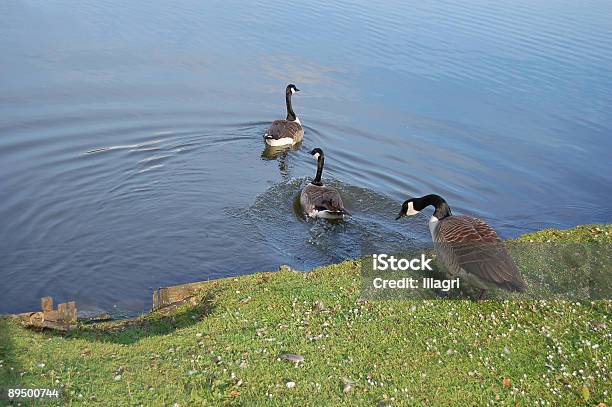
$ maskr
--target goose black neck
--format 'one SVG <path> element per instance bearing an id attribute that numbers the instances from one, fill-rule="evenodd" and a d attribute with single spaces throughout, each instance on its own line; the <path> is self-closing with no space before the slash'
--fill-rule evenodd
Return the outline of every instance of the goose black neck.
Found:
<path id="1" fill-rule="evenodd" d="M 315 178 L 312 182 L 312 184 L 317 185 L 322 185 L 321 179 L 324 163 L 324 157 L 322 154 L 318 157 L 317 162 L 317 172 Z"/>
<path id="2" fill-rule="evenodd" d="M 296 121 L 296 116 L 292 108 L 292 103 L 291 99 L 292 95 L 291 91 L 287 91 L 286 94 L 286 101 L 287 115 L 286 120 L 292 121 Z"/>
<path id="3" fill-rule="evenodd" d="M 423 209 L 428 206 L 434 206 L 435 210 L 433 215 L 439 220 L 452 215 L 451 210 L 449 206 L 445 200 L 440 196 L 435 194 L 431 194 L 415 199 L 414 205 L 414 209 L 419 211 Z"/>

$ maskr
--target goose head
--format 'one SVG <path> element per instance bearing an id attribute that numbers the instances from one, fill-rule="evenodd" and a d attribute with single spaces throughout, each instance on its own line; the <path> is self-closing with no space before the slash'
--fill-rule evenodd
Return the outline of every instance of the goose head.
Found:
<path id="1" fill-rule="evenodd" d="M 411 216 L 416 215 L 429 205 L 434 206 L 435 210 L 433 216 L 438 220 L 439 220 L 452 215 L 451 210 L 446 201 L 440 196 L 435 194 L 431 194 L 418 198 L 411 198 L 403 203 L 399 214 L 396 218 L 396 220 L 404 216 Z"/>
<path id="2" fill-rule="evenodd" d="M 324 156 L 324 155 L 323 151 L 319 148 L 314 148 L 310 153 L 317 161 L 319 158 L 319 157 L 323 158 Z"/>
<path id="3" fill-rule="evenodd" d="M 294 84 L 289 84 L 286 89 L 286 95 L 290 95 L 300 91 Z"/>
<path id="4" fill-rule="evenodd" d="M 405 201 L 402 205 L 401 209 L 396 219 L 397 220 L 405 216 L 410 216 L 417 215 L 422 209 L 423 208 L 416 209 L 415 206 L 415 199 L 410 199 Z"/>

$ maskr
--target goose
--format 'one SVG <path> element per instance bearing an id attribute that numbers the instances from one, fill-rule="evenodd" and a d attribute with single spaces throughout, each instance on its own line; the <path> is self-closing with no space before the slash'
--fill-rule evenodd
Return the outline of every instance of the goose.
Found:
<path id="1" fill-rule="evenodd" d="M 324 152 L 319 148 L 315 148 L 310 153 L 317 161 L 317 170 L 316 175 L 313 181 L 304 187 L 301 192 L 300 199 L 301 208 L 307 216 L 314 218 L 335 219 L 343 219 L 345 215 L 351 215 L 343 206 L 343 203 L 339 192 L 333 187 L 323 185 L 321 178 L 324 162 Z"/>
<path id="2" fill-rule="evenodd" d="M 304 131 L 300 121 L 292 109 L 291 97 L 295 93 L 300 91 L 294 84 L 289 84 L 286 88 L 285 96 L 286 100 L 287 116 L 285 120 L 277 120 L 273 122 L 264 135 L 265 142 L 270 146 L 284 146 L 296 144 L 302 140 L 304 135 Z"/>
<path id="3" fill-rule="evenodd" d="M 429 222 L 429 228 L 437 255 L 446 268 L 451 277 L 458 276 L 480 289 L 478 299 L 482 299 L 486 289 L 495 288 L 502 288 L 509 291 L 523 292 L 527 287 L 520 273 L 495 230 L 482 220 L 469 216 L 462 215 L 458 216 L 452 215 L 451 209 L 445 200 L 439 195 L 432 194 L 417 198 L 413 198 L 405 201 L 397 218 L 415 215 L 430 205 L 436 208 Z"/>

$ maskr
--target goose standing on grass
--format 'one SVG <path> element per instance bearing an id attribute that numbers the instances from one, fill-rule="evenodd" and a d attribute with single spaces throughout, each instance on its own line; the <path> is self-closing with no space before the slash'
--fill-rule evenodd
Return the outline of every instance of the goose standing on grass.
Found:
<path id="1" fill-rule="evenodd" d="M 291 99 L 293 94 L 299 91 L 294 84 L 289 84 L 286 88 L 285 96 L 286 102 L 287 116 L 285 120 L 277 120 L 273 122 L 264 135 L 265 143 L 271 146 L 286 146 L 295 144 L 303 140 L 304 132 L 303 128 L 299 119 L 293 111 Z"/>
<path id="2" fill-rule="evenodd" d="M 343 206 L 343 203 L 339 192 L 333 187 L 323 185 L 321 179 L 324 163 L 324 152 L 319 148 L 315 148 L 309 153 L 317 159 L 317 172 L 314 180 L 303 189 L 300 196 L 300 201 L 301 207 L 306 215 L 313 218 L 336 219 L 343 219 L 345 215 L 351 215 Z"/>
<path id="3" fill-rule="evenodd" d="M 468 216 L 458 216 L 452 215 L 451 210 L 446 201 L 438 195 L 432 194 L 417 198 L 410 199 L 404 202 L 397 218 L 415 215 L 428 206 L 433 206 L 435 210 L 429 222 L 430 231 L 437 255 L 445 266 L 451 277 L 459 276 L 470 284 L 480 288 L 479 299 L 483 297 L 485 290 L 491 288 L 501 288 L 511 291 L 524 291 L 527 287 L 520 273 L 495 230 L 482 220 Z"/>

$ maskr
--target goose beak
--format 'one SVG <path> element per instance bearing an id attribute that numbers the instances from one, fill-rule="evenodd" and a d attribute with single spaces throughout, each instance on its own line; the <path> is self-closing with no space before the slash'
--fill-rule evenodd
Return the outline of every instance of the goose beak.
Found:
<path id="1" fill-rule="evenodd" d="M 297 88 L 293 88 L 295 89 L 295 92 L 299 92 L 301 90 Z"/>
<path id="2" fill-rule="evenodd" d="M 395 219 L 395 220 L 399 220 L 403 216 L 401 212 L 400 213 Z"/>

